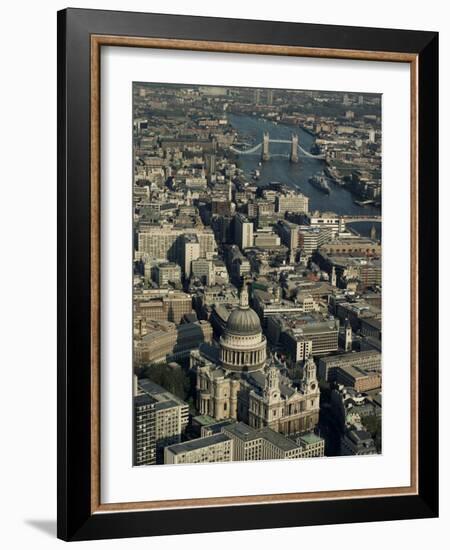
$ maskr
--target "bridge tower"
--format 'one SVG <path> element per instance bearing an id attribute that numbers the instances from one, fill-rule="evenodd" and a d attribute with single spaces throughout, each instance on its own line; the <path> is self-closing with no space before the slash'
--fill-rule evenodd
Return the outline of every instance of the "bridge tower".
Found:
<path id="1" fill-rule="evenodd" d="M 297 163 L 298 161 L 298 135 L 293 133 L 292 136 L 291 145 L 290 162 L 293 163 Z"/>
<path id="2" fill-rule="evenodd" d="M 262 155 L 261 157 L 262 161 L 266 161 L 270 159 L 269 143 L 270 139 L 269 138 L 269 132 L 265 131 L 263 135 L 262 150 Z"/>

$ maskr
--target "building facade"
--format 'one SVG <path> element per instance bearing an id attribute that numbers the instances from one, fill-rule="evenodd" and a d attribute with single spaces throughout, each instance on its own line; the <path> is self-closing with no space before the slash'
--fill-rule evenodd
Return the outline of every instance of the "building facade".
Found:
<path id="1" fill-rule="evenodd" d="M 171 360 L 175 360 L 189 356 L 190 351 L 196 348 L 203 343 L 211 342 L 213 334 L 212 328 L 209 322 L 205 321 L 198 321 L 198 322 L 182 324 L 177 326 L 172 323 L 166 322 L 154 322 L 149 324 L 149 331 L 144 335 L 140 337 L 136 336 L 134 340 L 134 359 L 136 367 L 145 364 L 158 363 Z"/>
<path id="2" fill-rule="evenodd" d="M 232 460 L 233 442 L 227 435 L 221 433 L 211 436 L 197 439 L 169 446 L 164 449 L 164 464 L 170 464 L 199 463 L 228 462 Z"/>
<path id="3" fill-rule="evenodd" d="M 144 394 L 133 397 L 133 424 L 134 428 L 133 447 L 133 465 L 138 466 L 156 464 L 155 406 L 155 401 L 149 396 Z"/>
<path id="4" fill-rule="evenodd" d="M 320 358 L 318 365 L 318 370 L 319 378 L 325 380 L 330 381 L 330 379 L 333 375 L 333 371 L 337 368 L 351 366 L 363 368 L 367 372 L 381 372 L 381 352 L 374 350 L 366 350 L 368 351 L 353 352 L 336 355 L 332 355 Z"/>
<path id="5" fill-rule="evenodd" d="M 253 223 L 249 220 L 242 214 L 237 214 L 235 217 L 235 233 L 236 241 L 241 250 L 253 247 Z"/>

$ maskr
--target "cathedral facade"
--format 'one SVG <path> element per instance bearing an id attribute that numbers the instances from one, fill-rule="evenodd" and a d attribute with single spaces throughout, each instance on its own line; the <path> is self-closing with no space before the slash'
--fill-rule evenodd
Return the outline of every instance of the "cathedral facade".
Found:
<path id="1" fill-rule="evenodd" d="M 199 413 L 221 420 L 229 418 L 244 422 L 257 429 L 267 426 L 276 431 L 286 435 L 292 435 L 313 430 L 318 424 L 320 391 L 316 375 L 316 366 L 312 357 L 305 363 L 302 382 L 299 387 L 294 386 L 288 377 L 282 375 L 279 368 L 270 364 L 267 359 L 266 340 L 262 330 L 258 315 L 249 307 L 247 292 L 245 286 L 241 294 L 239 308 L 230 313 L 224 333 L 220 339 L 220 347 L 218 361 L 213 361 L 199 350 L 191 351 L 191 367 L 196 373 L 196 403 Z"/>

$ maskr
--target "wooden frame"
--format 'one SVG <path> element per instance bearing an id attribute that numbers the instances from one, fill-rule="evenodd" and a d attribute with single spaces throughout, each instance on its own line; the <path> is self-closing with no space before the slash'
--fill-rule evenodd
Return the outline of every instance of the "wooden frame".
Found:
<path id="1" fill-rule="evenodd" d="M 437 515 L 437 33 L 68 9 L 58 13 L 58 59 L 59 81 L 59 372 L 58 373 L 58 535 L 65 540 L 410 518 Z M 99 391 L 99 367 L 100 280 L 100 48 L 105 45 L 389 61 L 411 64 L 411 487 L 115 504 L 100 503 Z M 432 220 L 419 224 L 428 211 L 436 212 Z M 245 520 L 239 508 L 245 504 Z M 419 366 L 427 362 L 427 372 Z"/>

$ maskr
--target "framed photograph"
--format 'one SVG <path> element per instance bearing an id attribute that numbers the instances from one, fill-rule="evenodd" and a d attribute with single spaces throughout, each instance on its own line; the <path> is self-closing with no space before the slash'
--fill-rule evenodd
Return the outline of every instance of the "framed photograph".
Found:
<path id="1" fill-rule="evenodd" d="M 435 517 L 438 513 L 438 302 L 437 279 L 438 34 L 429 32 L 73 9 L 58 12 L 58 241 L 59 245 L 58 454 L 58 537 L 77 540 Z"/>

